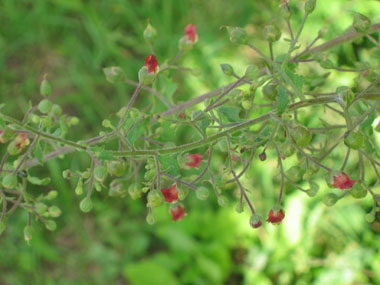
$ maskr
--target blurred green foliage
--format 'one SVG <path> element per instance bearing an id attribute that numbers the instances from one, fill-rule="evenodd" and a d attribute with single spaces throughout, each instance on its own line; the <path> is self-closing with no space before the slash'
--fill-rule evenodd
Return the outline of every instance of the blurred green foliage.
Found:
<path id="1" fill-rule="evenodd" d="M 192 195 L 186 205 L 188 214 L 182 222 L 172 223 L 165 206 L 155 212 L 158 223 L 150 227 L 145 221 L 146 209 L 143 201 L 133 201 L 129 198 L 113 199 L 97 192 L 94 198 L 94 211 L 85 215 L 79 211 L 79 199 L 74 195 L 75 181 L 70 184 L 61 177 L 62 170 L 87 168 L 88 159 L 85 155 L 68 156 L 47 162 L 47 172 L 38 174 L 52 177 L 53 186 L 59 193 L 57 204 L 63 211 L 56 232 L 49 232 L 37 223 L 30 247 L 24 242 L 22 232 L 27 217 L 24 212 L 11 217 L 10 225 L 0 239 L 0 284 L 131 284 L 137 285 L 154 284 L 380 284 L 380 223 L 366 223 L 365 215 L 372 208 L 369 196 L 363 204 L 349 198 L 328 209 L 321 202 L 325 188 L 313 199 L 288 187 L 284 205 L 286 218 L 282 226 L 266 226 L 256 232 L 249 227 L 249 214 L 236 214 L 232 191 L 227 194 L 231 202 L 226 208 L 220 208 L 213 197 L 206 201 L 198 201 Z M 134 87 L 124 84 L 111 85 L 104 79 L 102 67 L 115 65 L 122 66 L 130 80 L 137 80 L 137 72 L 150 52 L 142 36 L 148 17 L 159 33 L 155 47 L 159 62 L 173 58 L 177 52 L 177 40 L 182 36 L 184 26 L 189 23 L 197 24 L 199 41 L 195 48 L 181 59 L 183 65 L 200 69 L 199 77 L 183 73 L 175 73 L 172 81 L 162 82 L 163 87 L 183 82 L 173 97 L 174 102 L 179 103 L 228 82 L 218 66 L 225 62 L 231 63 L 237 72 L 242 72 L 248 60 L 255 61 L 255 55 L 246 49 L 234 46 L 229 42 L 225 31 L 219 31 L 221 25 L 244 26 L 257 41 L 258 47 L 266 48 L 262 35 L 263 24 L 274 21 L 287 31 L 278 11 L 279 1 L 155 0 L 99 0 L 95 1 L 67 0 L 1 0 L 0 6 L 0 101 L 6 103 L 6 112 L 21 119 L 30 101 L 37 102 L 40 81 L 46 73 L 53 87 L 53 101 L 62 105 L 65 112 L 80 118 L 81 122 L 68 136 L 73 139 L 91 137 L 100 130 L 101 122 L 127 103 Z M 360 12 L 379 21 L 380 3 L 375 1 L 336 1 L 320 0 L 306 25 L 303 40 L 310 43 L 322 26 L 328 26 L 328 39 L 341 33 L 352 23 L 352 11 Z M 268 166 L 258 162 L 253 164 L 248 176 L 243 182 L 252 186 L 249 193 L 259 201 L 257 207 L 263 213 L 273 205 L 279 178 L 274 176 L 275 164 Z M 344 45 L 336 48 L 337 61 L 349 65 L 356 53 L 353 45 Z M 292 25 L 298 26 L 302 18 L 303 1 L 290 1 L 294 14 Z M 152 102 L 148 92 L 143 92 L 139 99 L 138 106 L 147 106 Z M 167 139 L 185 137 L 183 132 L 178 134 L 166 133 Z M 32 189 L 43 192 L 48 189 Z"/>

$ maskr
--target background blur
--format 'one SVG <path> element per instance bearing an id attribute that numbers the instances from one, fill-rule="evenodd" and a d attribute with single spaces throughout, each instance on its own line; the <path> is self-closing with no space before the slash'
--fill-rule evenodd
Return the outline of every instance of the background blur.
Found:
<path id="1" fill-rule="evenodd" d="M 21 211 L 12 216 L 7 229 L 0 239 L 0 284 L 166 284 L 380 284 L 380 223 L 367 223 L 365 218 L 372 206 L 370 197 L 360 201 L 348 197 L 329 209 L 321 201 L 324 192 L 322 179 L 320 193 L 313 199 L 302 193 L 289 188 L 284 200 L 285 220 L 281 226 L 266 225 L 258 231 L 249 228 L 249 213 L 235 213 L 236 202 L 231 199 L 228 207 L 220 208 L 212 195 L 207 201 L 198 201 L 191 195 L 186 201 L 187 216 L 180 222 L 172 223 L 165 206 L 156 211 L 157 224 L 150 226 L 145 222 L 146 210 L 143 200 L 133 201 L 127 197 L 123 199 L 111 198 L 105 193 L 94 193 L 94 210 L 88 214 L 81 213 L 78 206 L 81 198 L 74 194 L 75 181 L 64 181 L 61 174 L 64 169 L 83 169 L 89 166 L 87 157 L 69 155 L 63 159 L 52 160 L 39 170 L 42 176 L 52 176 L 52 186 L 60 192 L 56 202 L 63 212 L 55 232 L 47 231 L 41 223 L 37 223 L 30 247 L 23 241 L 23 228 L 26 223 L 26 213 Z M 267 47 L 262 39 L 262 30 L 265 23 L 276 22 L 287 33 L 279 12 L 279 1 L 155 0 L 33 0 L 0 0 L 0 103 L 6 103 L 5 112 L 20 119 L 27 108 L 29 99 L 35 104 L 40 100 L 39 85 L 46 72 L 53 87 L 52 101 L 60 104 L 66 113 L 79 117 L 81 123 L 73 128 L 67 137 L 76 140 L 92 137 L 100 131 L 102 120 L 112 115 L 128 102 L 134 87 L 124 84 L 111 85 L 105 79 L 101 68 L 116 65 L 123 67 L 131 80 L 137 80 L 137 73 L 150 51 L 142 36 L 148 17 L 158 33 L 155 49 L 159 63 L 172 58 L 177 54 L 178 41 L 187 23 L 197 24 L 199 39 L 196 47 L 181 58 L 181 65 L 199 69 L 200 76 L 183 73 L 176 73 L 172 81 L 180 83 L 173 99 L 176 104 L 230 82 L 220 71 L 220 63 L 231 63 L 239 74 L 255 56 L 248 50 L 230 44 L 225 30 L 218 30 L 222 25 L 245 26 L 258 46 L 267 52 Z M 376 1 L 318 0 L 316 12 L 311 15 L 301 40 L 310 43 L 322 26 L 328 27 L 328 38 L 341 34 L 352 23 L 352 11 L 360 12 L 370 17 L 374 23 L 380 21 L 380 3 Z M 248 176 L 243 181 L 257 200 L 256 205 L 264 216 L 274 204 L 279 189 L 277 180 L 273 181 L 277 166 L 273 159 L 265 162 L 254 162 Z M 335 49 L 340 64 L 350 65 L 350 57 L 355 54 L 355 46 L 348 44 Z M 297 29 L 303 16 L 303 1 L 290 0 L 293 11 L 292 25 Z M 149 93 L 143 93 L 136 104 L 143 106 L 149 103 Z M 350 74 L 334 79 L 349 83 Z M 182 139 L 179 135 L 173 139 L 178 143 Z"/>

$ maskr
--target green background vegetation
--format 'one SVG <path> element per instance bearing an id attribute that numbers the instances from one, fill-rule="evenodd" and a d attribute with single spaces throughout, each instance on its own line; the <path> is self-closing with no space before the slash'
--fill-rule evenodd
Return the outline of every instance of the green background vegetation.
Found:
<path id="1" fill-rule="evenodd" d="M 171 222 L 167 206 L 161 207 L 156 213 L 157 223 L 151 227 L 145 223 L 146 208 L 143 200 L 133 201 L 129 198 L 110 198 L 104 193 L 94 193 L 94 211 L 86 215 L 79 211 L 79 198 L 74 193 L 75 181 L 64 181 L 61 174 L 64 169 L 83 169 L 88 167 L 88 157 L 68 155 L 63 159 L 50 160 L 43 169 L 34 170 L 42 176 L 52 176 L 52 187 L 60 192 L 56 202 L 63 212 L 55 232 L 48 232 L 41 223 L 34 223 L 35 231 L 30 247 L 24 241 L 22 232 L 26 222 L 26 212 L 19 211 L 10 218 L 8 227 L 0 240 L 0 284 L 24 284 L 219 284 L 380 284 L 380 223 L 366 223 L 365 216 L 372 209 L 370 196 L 361 202 L 348 197 L 329 209 L 321 202 L 323 195 L 319 194 L 313 199 L 288 187 L 284 202 L 286 217 L 281 226 L 266 225 L 258 231 L 249 227 L 249 213 L 238 214 L 234 211 L 236 204 L 231 195 L 229 207 L 220 208 L 213 195 L 206 201 L 199 201 L 191 194 L 185 203 L 188 214 L 181 222 Z M 172 99 L 177 104 L 229 82 L 218 67 L 222 63 L 231 63 L 240 74 L 249 62 L 256 62 L 256 55 L 245 48 L 234 46 L 229 42 L 226 31 L 218 29 L 223 25 L 245 26 L 257 45 L 267 52 L 262 33 L 264 24 L 275 21 L 285 31 L 286 26 L 279 13 L 279 1 L 162 0 L 99 0 L 95 1 L 65 0 L 1 0 L 0 8 L 0 102 L 6 104 L 5 112 L 20 119 L 27 109 L 29 99 L 35 104 L 40 100 L 39 84 L 46 72 L 53 87 L 53 101 L 60 104 L 66 113 L 80 118 L 80 124 L 72 128 L 67 137 L 74 140 L 89 138 L 101 131 L 101 121 L 111 116 L 128 102 L 135 87 L 124 84 L 112 85 L 105 80 L 102 70 L 105 66 L 117 65 L 123 67 L 129 79 L 137 81 L 137 73 L 150 51 L 142 36 L 148 17 L 159 32 L 155 46 L 157 59 L 161 63 L 177 54 L 178 39 L 183 35 L 183 27 L 189 23 L 197 24 L 199 40 L 195 48 L 181 58 L 180 63 L 185 66 L 199 69 L 199 76 L 176 72 L 171 78 L 180 84 Z M 340 34 L 352 23 L 352 10 L 365 14 L 375 21 L 379 21 L 380 5 L 378 1 L 340 1 L 320 0 L 306 25 L 302 41 L 310 42 L 322 26 L 328 26 L 328 39 Z M 279 188 L 275 159 L 260 163 L 256 156 L 248 176 L 243 180 L 263 217 L 274 204 Z M 349 66 L 356 54 L 355 47 L 367 43 L 359 42 L 355 46 L 348 44 L 334 49 L 338 63 Z M 292 23 L 297 28 L 303 16 L 303 1 L 292 0 L 293 16 Z M 143 91 L 135 106 L 148 106 L 152 97 L 149 93 Z M 332 76 L 326 86 L 338 86 L 334 80 L 349 82 L 351 74 L 342 77 Z M 179 144 L 182 138 L 178 135 L 172 138 Z"/>

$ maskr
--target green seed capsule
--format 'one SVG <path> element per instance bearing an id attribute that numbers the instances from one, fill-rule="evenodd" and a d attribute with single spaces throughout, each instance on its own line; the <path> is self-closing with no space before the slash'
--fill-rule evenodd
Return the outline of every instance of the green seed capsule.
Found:
<path id="1" fill-rule="evenodd" d="M 228 204 L 228 198 L 222 195 L 219 195 L 217 200 L 219 205 L 219 206 L 224 207 L 226 207 Z"/>
<path id="2" fill-rule="evenodd" d="M 124 70 L 120 67 L 116 66 L 112 66 L 112 67 L 103 68 L 103 71 L 106 77 L 106 80 L 110 82 L 111 83 L 121 82 L 125 80 L 125 75 Z"/>
<path id="3" fill-rule="evenodd" d="M 292 137 L 296 145 L 300 147 L 304 147 L 308 145 L 311 141 L 312 139 L 312 135 L 308 128 L 302 125 L 297 125 L 296 127 L 290 130 L 290 134 Z"/>
<path id="4" fill-rule="evenodd" d="M 78 196 L 83 194 L 83 179 L 80 177 L 78 181 L 77 185 L 75 189 L 75 194 L 78 195 Z"/>
<path id="5" fill-rule="evenodd" d="M 103 182 L 106 178 L 108 173 L 106 167 L 102 166 L 97 166 L 96 168 L 95 166 L 94 173 L 95 179 L 100 182 Z"/>
<path id="6" fill-rule="evenodd" d="M 364 198 L 367 194 L 367 190 L 363 185 L 361 182 L 356 182 L 350 190 L 350 192 L 351 196 L 357 199 L 359 199 Z"/>
<path id="7" fill-rule="evenodd" d="M 325 205 L 330 207 L 331 206 L 335 205 L 336 203 L 339 199 L 339 198 L 336 194 L 332 193 L 327 193 L 329 194 L 326 194 L 323 201 Z"/>
<path id="8" fill-rule="evenodd" d="M 221 68 L 223 72 L 225 75 L 230 76 L 233 74 L 234 74 L 234 72 L 233 67 L 229 64 L 221 64 Z"/>
<path id="9" fill-rule="evenodd" d="M 266 40 L 272 43 L 277 41 L 279 40 L 281 36 L 281 32 L 278 26 L 272 24 L 270 25 L 265 26 L 264 31 L 264 36 Z"/>
<path id="10" fill-rule="evenodd" d="M 92 210 L 93 206 L 93 204 L 91 200 L 91 198 L 87 198 L 87 197 L 83 199 L 80 203 L 80 210 L 85 213 L 86 213 Z"/>
<path id="11" fill-rule="evenodd" d="M 45 79 L 41 82 L 40 89 L 41 96 L 42 94 L 43 96 L 48 97 L 51 93 L 52 89 L 50 83 L 49 84 L 48 80 Z"/>
<path id="12" fill-rule="evenodd" d="M 153 190 L 149 192 L 147 196 L 148 205 L 152 208 L 161 206 L 163 203 L 163 198 L 161 194 L 156 190 Z"/>
<path id="13" fill-rule="evenodd" d="M 196 195 L 197 199 L 201 200 L 205 200 L 207 199 L 209 195 L 209 191 L 208 188 L 202 186 L 200 187 L 196 190 Z"/>
<path id="14" fill-rule="evenodd" d="M 364 142 L 364 138 L 362 134 L 360 132 L 356 131 L 351 131 L 348 136 L 344 139 L 344 143 L 349 147 L 355 150 L 357 150 L 361 148 Z"/>
<path id="15" fill-rule="evenodd" d="M 52 110 L 53 104 L 47 99 L 45 99 L 39 102 L 41 103 L 38 104 L 38 108 L 41 113 L 43 114 L 47 114 Z"/>

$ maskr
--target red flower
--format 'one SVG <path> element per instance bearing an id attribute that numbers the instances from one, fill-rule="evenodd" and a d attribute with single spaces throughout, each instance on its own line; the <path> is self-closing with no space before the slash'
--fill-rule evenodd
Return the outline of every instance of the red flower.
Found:
<path id="1" fill-rule="evenodd" d="M 180 112 L 182 113 L 179 113 L 179 117 L 182 119 L 186 119 L 186 114 L 184 112 Z"/>
<path id="2" fill-rule="evenodd" d="M 343 172 L 338 176 L 334 176 L 333 179 L 334 179 L 333 186 L 340 189 L 348 189 L 352 187 L 355 184 L 356 180 L 351 180 L 347 174 Z"/>
<path id="3" fill-rule="evenodd" d="M 21 150 L 25 148 L 26 145 L 28 145 L 28 141 L 27 136 L 25 133 L 20 133 L 17 137 L 16 135 L 15 141 L 16 147 Z"/>
<path id="4" fill-rule="evenodd" d="M 154 54 L 152 54 L 147 57 L 146 56 L 145 62 L 146 62 L 144 66 L 146 66 L 148 69 L 148 73 L 155 73 L 157 72 L 158 64 L 157 60 Z"/>
<path id="5" fill-rule="evenodd" d="M 277 225 L 280 224 L 283 219 L 284 219 L 285 215 L 282 209 L 278 210 L 280 211 L 275 212 L 271 209 L 268 216 L 267 222 Z"/>
<path id="6" fill-rule="evenodd" d="M 167 189 L 161 189 L 161 191 L 164 197 L 165 201 L 170 203 L 179 201 L 178 200 L 178 192 L 175 184 L 173 185 Z"/>
<path id="7" fill-rule="evenodd" d="M 170 212 L 172 216 L 172 219 L 174 222 L 178 220 L 180 220 L 186 215 L 184 207 L 180 205 L 179 204 L 176 208 L 172 208 L 171 207 Z"/>
<path id="8" fill-rule="evenodd" d="M 190 159 L 190 161 L 186 163 L 187 166 L 191 168 L 199 168 L 203 158 L 203 156 L 199 153 L 195 154 L 189 154 L 188 156 Z"/>
<path id="9" fill-rule="evenodd" d="M 195 43 L 196 42 L 198 37 L 197 36 L 197 31 L 196 26 L 192 24 L 188 24 L 185 28 L 185 36 L 187 36 L 189 42 Z"/>

